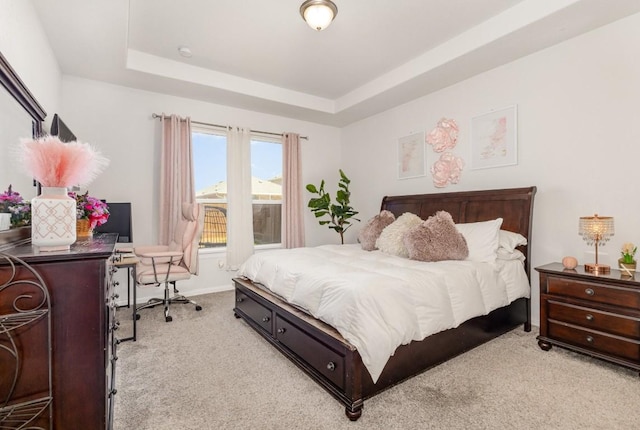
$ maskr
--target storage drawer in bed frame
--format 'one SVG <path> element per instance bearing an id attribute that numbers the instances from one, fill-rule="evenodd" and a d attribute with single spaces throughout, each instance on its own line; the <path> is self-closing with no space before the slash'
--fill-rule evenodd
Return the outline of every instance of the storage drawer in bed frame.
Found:
<path id="1" fill-rule="evenodd" d="M 362 412 L 364 400 L 406 379 L 490 340 L 513 328 L 518 324 L 525 323 L 525 330 L 530 330 L 529 313 L 529 302 L 525 299 L 518 299 L 506 308 L 500 308 L 487 315 L 469 320 L 458 327 L 435 334 L 422 341 L 400 346 L 392 357 L 375 384 L 368 373 L 356 348 L 350 344 L 333 328 L 283 301 L 244 278 L 235 278 L 236 304 L 233 310 L 236 317 L 243 319 L 263 337 L 345 406 L 345 414 L 352 420 L 358 419 Z"/>
<path id="2" fill-rule="evenodd" d="M 236 304 L 234 310 L 236 317 L 243 319 L 261 335 L 335 397 L 345 405 L 347 415 L 353 418 L 360 417 L 363 401 L 362 385 L 359 380 L 363 367 L 361 359 L 354 349 L 336 330 L 255 286 L 247 280 L 235 278 Z"/>

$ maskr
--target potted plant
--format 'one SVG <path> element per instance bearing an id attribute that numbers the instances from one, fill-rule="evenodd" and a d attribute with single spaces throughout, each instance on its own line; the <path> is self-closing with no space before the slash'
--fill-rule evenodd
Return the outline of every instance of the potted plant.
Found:
<path id="1" fill-rule="evenodd" d="M 74 192 L 69 192 L 68 196 L 76 200 L 76 233 L 78 237 L 91 237 L 95 227 L 106 223 L 110 215 L 107 204 L 101 200 L 88 195 L 88 191 L 83 194 L 78 194 Z"/>
<path id="2" fill-rule="evenodd" d="M 350 194 L 349 187 L 350 181 L 343 171 L 339 169 L 340 179 L 338 185 L 339 188 L 336 193 L 336 204 L 331 204 L 331 195 L 324 190 L 325 182 L 323 179 L 319 187 L 312 184 L 306 186 L 307 191 L 318 196 L 310 199 L 308 203 L 308 206 L 317 218 L 320 225 L 328 225 L 329 228 L 335 230 L 340 236 L 341 244 L 344 244 L 344 234 L 351 225 L 350 219 L 361 221 L 353 217 L 359 213 L 350 206 Z M 320 219 L 328 216 L 329 219 Z"/>
<path id="3" fill-rule="evenodd" d="M 637 248 L 633 243 L 628 242 L 623 244 L 621 250 L 621 257 L 618 261 L 619 266 L 623 274 L 632 276 L 636 269 L 636 261 L 634 258 Z"/>
<path id="4" fill-rule="evenodd" d="M 24 200 L 20 193 L 13 191 L 12 185 L 9 185 L 8 189 L 1 194 L 0 195 L 0 230 L 6 230 L 12 227 L 19 227 L 29 225 L 30 221 L 30 204 Z"/>
<path id="5" fill-rule="evenodd" d="M 37 247 L 41 251 L 67 251 L 76 240 L 76 202 L 68 196 L 67 189 L 72 186 L 89 184 L 108 164 L 108 160 L 90 145 L 76 141 L 64 143 L 57 136 L 45 136 L 34 140 L 21 140 L 21 160 L 25 172 L 41 184 L 41 193 L 31 201 L 32 245 Z"/>

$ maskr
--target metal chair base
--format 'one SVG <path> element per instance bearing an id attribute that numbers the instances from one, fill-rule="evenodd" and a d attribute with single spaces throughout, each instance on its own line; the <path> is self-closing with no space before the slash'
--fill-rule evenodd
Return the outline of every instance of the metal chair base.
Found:
<path id="1" fill-rule="evenodd" d="M 183 295 L 176 293 L 180 292 L 176 288 L 174 283 L 172 283 L 174 292 L 174 296 L 169 298 L 169 283 L 167 283 L 165 287 L 165 298 L 151 298 L 144 304 L 136 307 L 136 320 L 140 319 L 139 311 L 143 309 L 150 308 L 160 305 L 164 305 L 165 322 L 172 322 L 172 317 L 169 313 L 169 308 L 171 304 L 191 304 L 195 306 L 195 310 L 198 311 L 202 310 L 202 307 L 192 300 Z"/>

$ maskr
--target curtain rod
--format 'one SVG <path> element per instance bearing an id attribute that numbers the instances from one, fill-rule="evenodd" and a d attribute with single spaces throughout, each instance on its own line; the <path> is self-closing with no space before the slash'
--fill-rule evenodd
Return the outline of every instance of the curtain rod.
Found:
<path id="1" fill-rule="evenodd" d="M 209 123 L 192 120 L 191 123 L 199 125 L 203 125 L 226 129 L 230 126 Z M 278 133 L 256 130 L 251 129 L 250 132 L 255 133 L 282 137 L 283 135 L 282 133 Z M 161 119 L 169 116 L 153 113 L 152 116 L 155 119 Z M 308 136 L 300 136 L 299 138 L 304 140 L 308 140 Z"/>

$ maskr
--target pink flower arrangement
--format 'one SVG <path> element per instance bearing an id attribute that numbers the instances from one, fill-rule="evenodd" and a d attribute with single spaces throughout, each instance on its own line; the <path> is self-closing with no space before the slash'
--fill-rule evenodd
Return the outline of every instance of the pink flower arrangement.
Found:
<path id="1" fill-rule="evenodd" d="M 25 202 L 23 198 L 19 193 L 12 190 L 12 186 L 10 184 L 8 189 L 1 194 L 0 195 L 0 212 L 11 213 L 11 226 L 21 226 L 28 225 L 30 221 L 31 210 L 29 202 Z"/>
<path id="2" fill-rule="evenodd" d="M 434 151 L 439 153 L 449 149 L 453 149 L 457 142 L 459 129 L 454 119 L 441 118 L 438 122 L 435 128 L 427 135 L 426 140 L 428 144 L 432 145 Z"/>
<path id="3" fill-rule="evenodd" d="M 74 192 L 69 192 L 68 196 L 76 200 L 77 219 L 88 219 L 90 222 L 90 230 L 93 230 L 95 227 L 106 223 L 109 217 L 109 213 L 107 204 L 97 198 L 89 196 L 88 191 L 84 194 L 80 195 Z"/>
<path id="4" fill-rule="evenodd" d="M 70 187 L 74 185 L 85 185 L 92 181 L 108 164 L 108 160 L 88 144 L 74 141 L 66 143 L 62 142 L 58 137 L 46 136 L 35 140 L 22 140 L 21 145 L 21 161 L 27 173 L 46 187 Z"/>
<path id="5" fill-rule="evenodd" d="M 434 163 L 431 168 L 431 173 L 433 177 L 434 186 L 440 188 L 446 187 L 448 183 L 456 184 L 459 182 L 463 167 L 464 167 L 464 162 L 461 158 L 456 156 L 449 152 L 446 152 L 441 155 L 439 160 Z"/>

